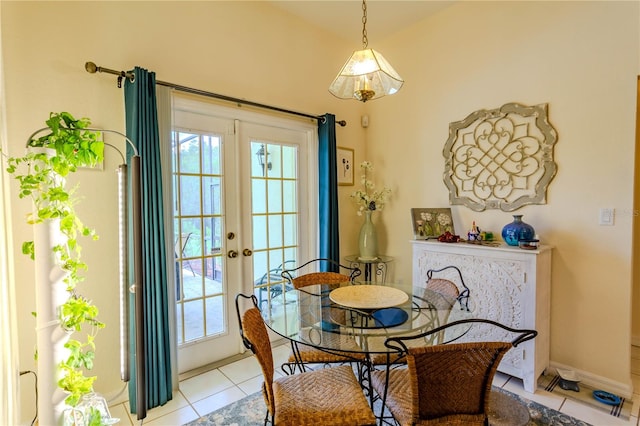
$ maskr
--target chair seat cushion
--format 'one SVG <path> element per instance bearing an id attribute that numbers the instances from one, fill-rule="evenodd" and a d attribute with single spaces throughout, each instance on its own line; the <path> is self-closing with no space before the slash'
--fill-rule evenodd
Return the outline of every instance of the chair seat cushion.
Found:
<path id="1" fill-rule="evenodd" d="M 350 366 L 345 365 L 297 374 L 280 378 L 273 382 L 274 400 L 277 408 L 274 420 L 275 424 L 280 426 L 289 425 L 295 426 L 329 424 L 338 426 L 375 425 L 376 419 Z"/>

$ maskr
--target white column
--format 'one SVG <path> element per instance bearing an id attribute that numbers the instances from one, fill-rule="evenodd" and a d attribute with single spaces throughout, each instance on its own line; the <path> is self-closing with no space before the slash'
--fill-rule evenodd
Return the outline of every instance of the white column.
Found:
<path id="1" fill-rule="evenodd" d="M 56 385 L 61 376 L 57 365 L 68 357 L 68 351 L 63 347 L 69 337 L 60 327 L 58 312 L 59 308 L 67 299 L 66 285 L 63 281 L 66 274 L 57 264 L 52 248 L 64 240 L 64 236 L 59 232 L 59 220 L 52 220 L 34 226 L 36 294 L 36 325 L 38 358 L 37 362 L 38 370 L 38 406 L 39 424 L 45 426 L 63 425 L 64 400 L 67 395 Z"/>

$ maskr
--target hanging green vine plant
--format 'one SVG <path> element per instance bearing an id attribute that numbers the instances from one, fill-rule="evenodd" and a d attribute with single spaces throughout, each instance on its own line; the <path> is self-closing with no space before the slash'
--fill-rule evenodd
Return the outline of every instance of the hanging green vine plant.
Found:
<path id="1" fill-rule="evenodd" d="M 64 403 L 74 408 L 85 395 L 92 391 L 95 376 L 87 376 L 85 372 L 92 369 L 95 351 L 94 339 L 98 330 L 105 326 L 98 318 L 98 308 L 89 300 L 78 294 L 77 285 L 85 278 L 80 274 L 88 268 L 81 258 L 82 249 L 79 240 L 82 236 L 96 241 L 99 237 L 94 230 L 84 225 L 76 212 L 75 207 L 78 200 L 75 196 L 76 187 L 67 190 L 65 178 L 80 167 L 94 167 L 102 162 L 104 157 L 104 143 L 99 140 L 100 132 L 89 130 L 90 120 L 86 118 L 75 119 L 69 112 L 51 113 L 46 123 L 47 127 L 33 134 L 26 145 L 30 148 L 23 157 L 9 157 L 7 170 L 19 183 L 19 197 L 32 199 L 33 209 L 27 218 L 27 223 L 34 225 L 53 220 L 58 220 L 60 233 L 65 237 L 52 248 L 56 264 L 65 272 L 64 282 L 68 297 L 58 310 L 60 327 L 71 335 L 78 332 L 85 332 L 86 338 L 82 341 L 71 338 L 64 344 L 70 355 L 57 366 L 62 374 L 57 386 L 68 393 Z M 24 241 L 21 252 L 35 260 L 36 252 L 34 241 Z M 34 137 L 45 130 L 49 131 L 44 137 Z"/>

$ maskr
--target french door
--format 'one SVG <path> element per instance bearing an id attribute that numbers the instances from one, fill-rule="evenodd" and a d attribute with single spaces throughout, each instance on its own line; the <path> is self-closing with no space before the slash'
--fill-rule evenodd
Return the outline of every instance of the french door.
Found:
<path id="1" fill-rule="evenodd" d="M 174 97 L 173 127 L 173 171 L 176 310 L 179 372 L 187 371 L 243 352 L 235 310 L 235 295 L 240 292 L 247 294 L 254 293 L 261 303 L 272 297 L 284 297 L 285 288 L 278 271 L 308 257 L 315 252 L 317 230 L 311 224 L 316 224 L 317 192 L 309 188 L 315 184 L 317 141 L 315 125 L 222 107 L 188 97 Z"/>

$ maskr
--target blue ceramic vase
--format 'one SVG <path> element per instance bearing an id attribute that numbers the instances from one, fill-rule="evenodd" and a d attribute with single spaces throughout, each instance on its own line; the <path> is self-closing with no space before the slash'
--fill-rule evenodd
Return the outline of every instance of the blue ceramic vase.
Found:
<path id="1" fill-rule="evenodd" d="M 518 246 L 518 241 L 523 240 L 530 240 L 535 238 L 535 231 L 532 226 L 522 221 L 522 215 L 513 215 L 514 221 L 504 226 L 501 234 L 504 241 L 511 246 Z"/>

